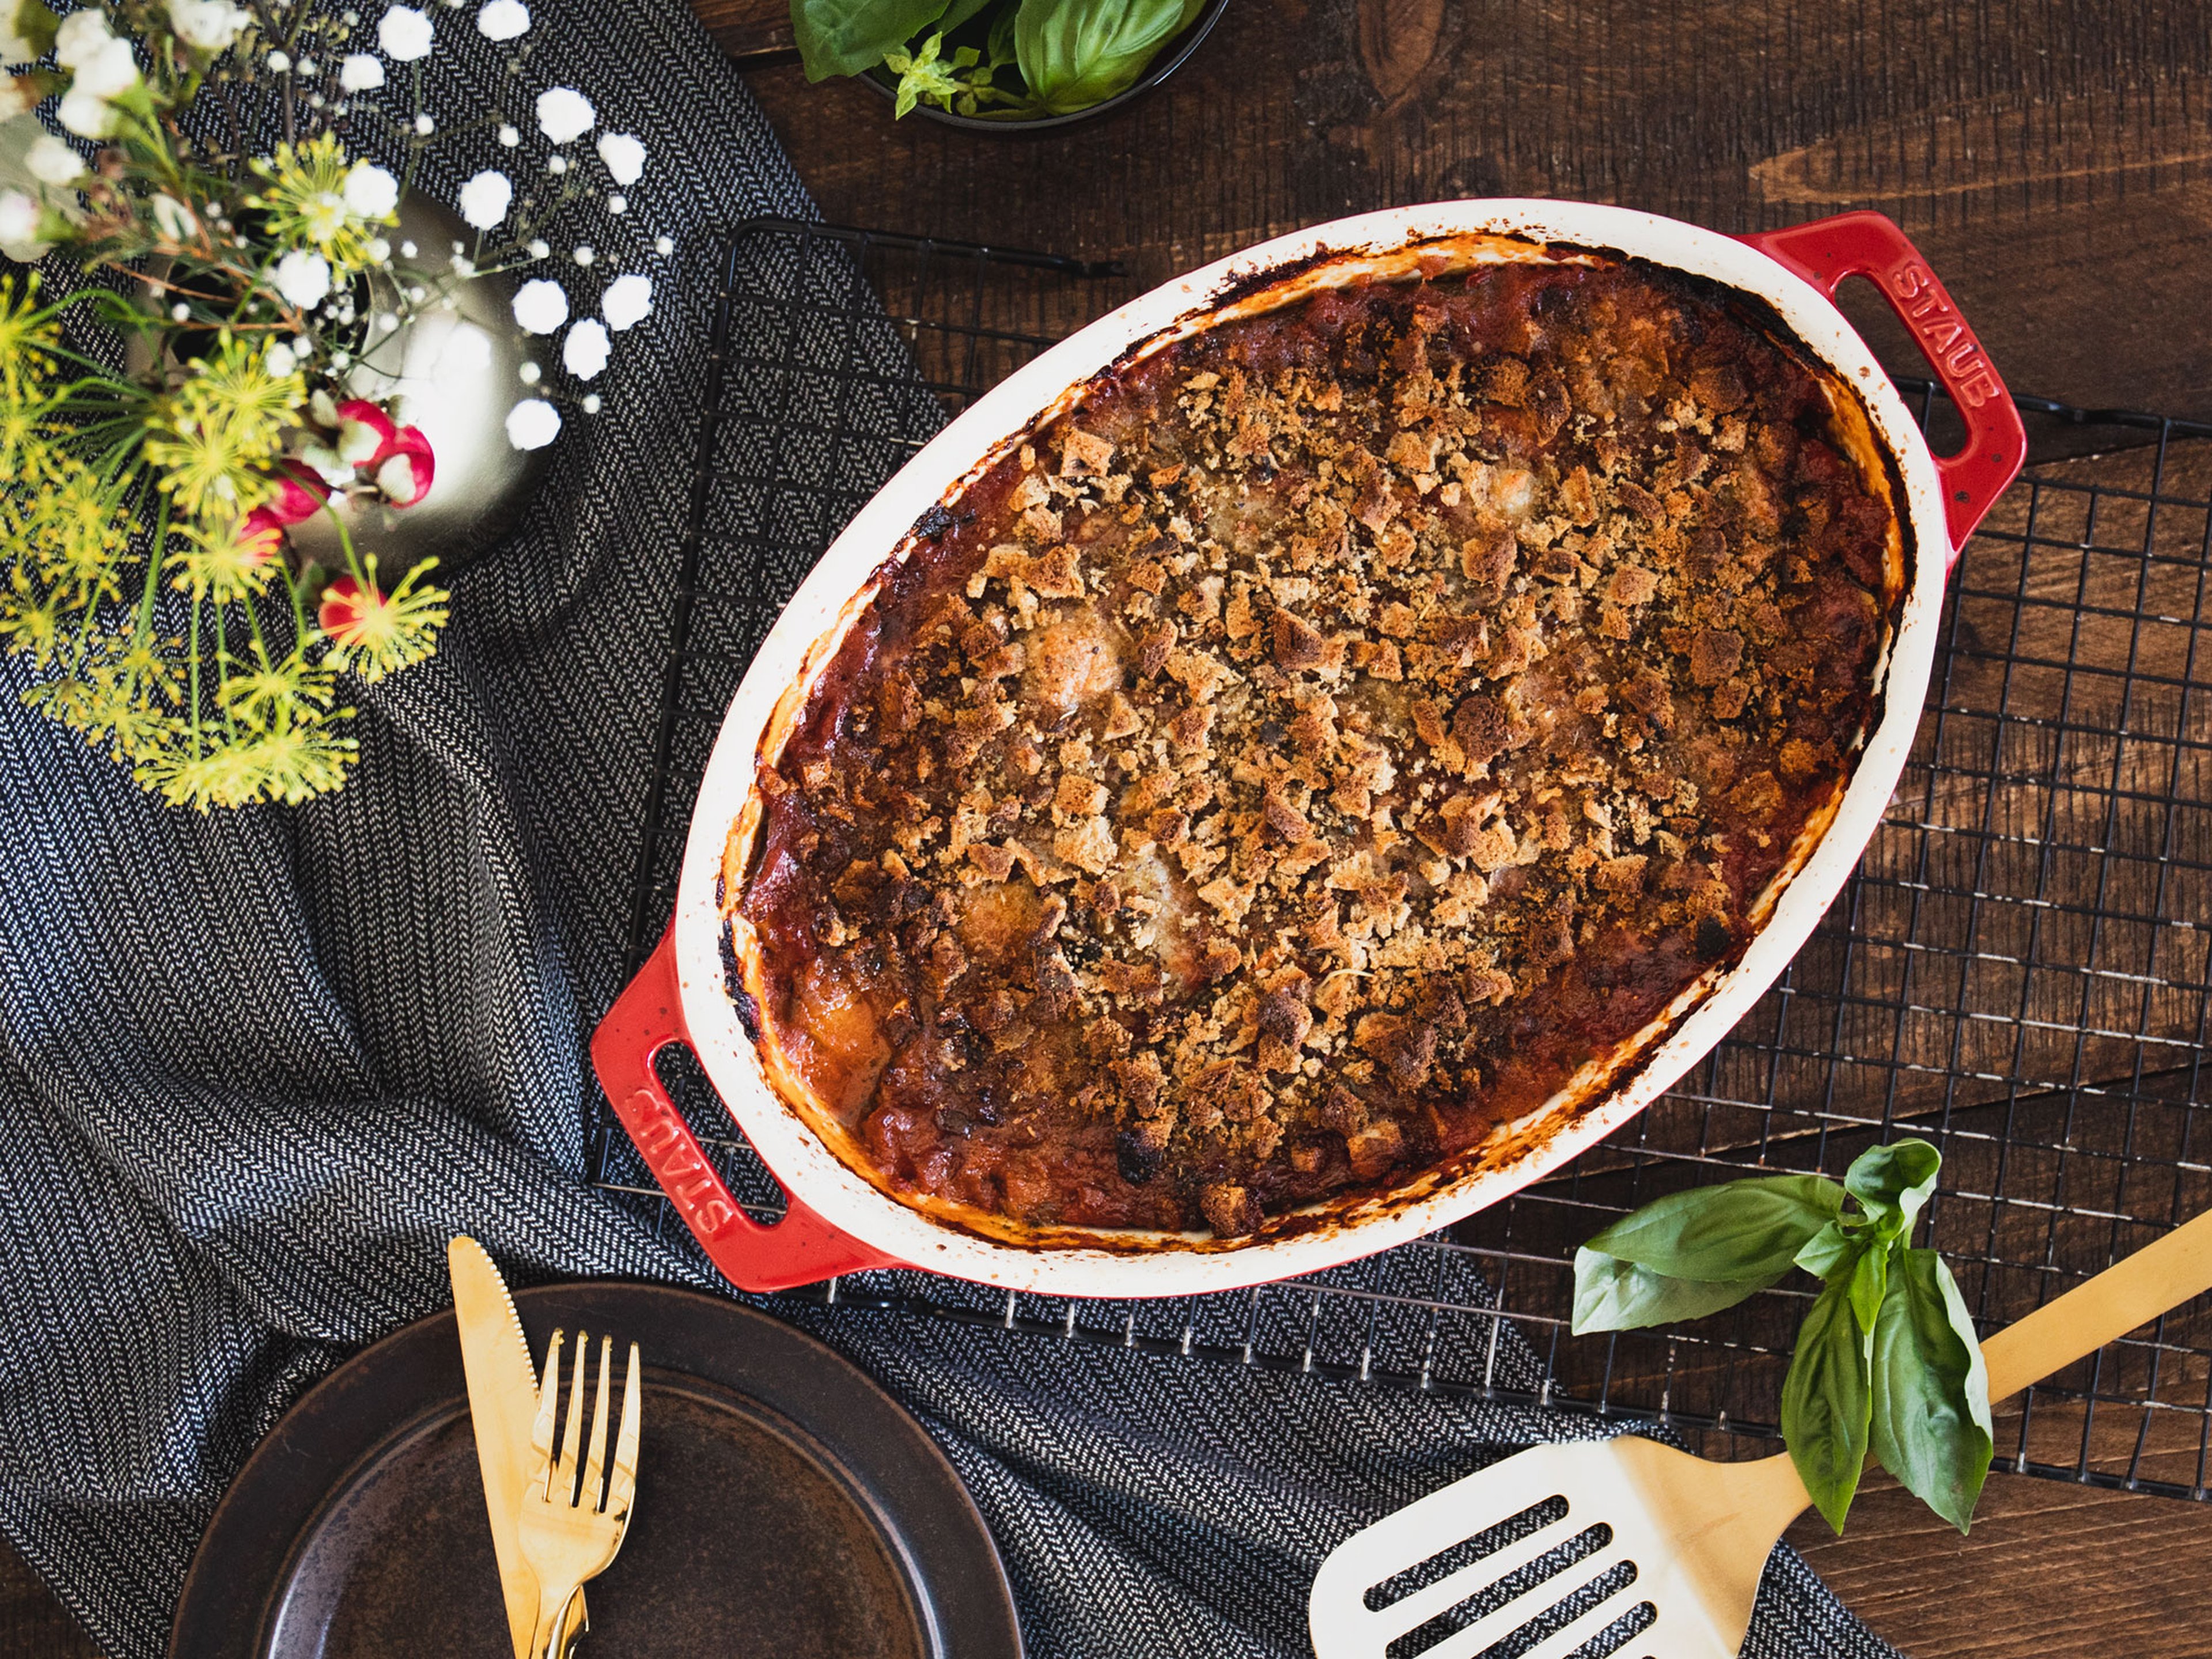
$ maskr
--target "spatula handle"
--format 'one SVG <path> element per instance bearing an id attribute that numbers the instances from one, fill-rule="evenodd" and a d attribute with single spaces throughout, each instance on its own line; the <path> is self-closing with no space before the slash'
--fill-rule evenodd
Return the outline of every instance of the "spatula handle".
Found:
<path id="1" fill-rule="evenodd" d="M 1990 1400 L 1995 1404 L 2100 1348 L 2212 1287 L 2212 1212 L 2207 1212 L 1984 1340 L 1982 1347 L 1988 1370 Z"/>

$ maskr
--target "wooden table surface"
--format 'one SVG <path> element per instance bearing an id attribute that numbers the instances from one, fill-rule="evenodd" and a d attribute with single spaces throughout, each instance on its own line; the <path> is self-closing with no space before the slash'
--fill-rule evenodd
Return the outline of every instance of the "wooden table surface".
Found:
<path id="1" fill-rule="evenodd" d="M 1218 30 L 1173 82 L 1130 110 L 1094 125 L 1034 140 L 969 136 L 912 119 L 894 125 L 884 100 L 849 82 L 809 87 L 796 64 L 782 0 L 695 0 L 702 18 L 733 53 L 829 221 L 1119 259 L 1140 287 L 1265 236 L 1353 210 L 1459 195 L 1555 195 L 1633 205 L 1732 231 L 1781 225 L 1852 206 L 1881 209 L 1917 239 L 2016 392 L 2212 420 L 2212 344 L 2204 257 L 2212 233 L 2212 6 L 1880 0 L 1234 0 Z M 1791 1537 L 1858 1614 L 1915 1659 L 2212 1656 L 2212 1620 L 2200 1588 L 2212 1551 L 2212 1507 L 2001 1474 L 1991 1479 L 1972 1538 L 1960 1540 L 1895 1487 L 1878 1482 L 1856 1509 L 1847 1540 L 1802 1523 Z M 18 1559 L 0 1545 L 0 1659 L 82 1659 L 94 1651 Z M 1899 372 L 1920 372 L 1878 301 L 1845 307 Z"/>

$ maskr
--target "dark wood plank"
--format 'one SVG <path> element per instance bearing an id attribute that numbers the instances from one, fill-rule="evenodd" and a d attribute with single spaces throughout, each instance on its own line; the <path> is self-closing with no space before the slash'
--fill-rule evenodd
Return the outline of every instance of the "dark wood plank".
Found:
<path id="1" fill-rule="evenodd" d="M 2212 335 L 2201 327 L 2200 248 L 2212 221 L 2212 153 L 2203 112 L 2212 82 L 2212 9 L 2097 1 L 2063 9 L 2002 0 L 1969 9 L 1917 0 L 1834 6 L 1795 0 L 1447 5 L 1441 0 L 1244 0 L 1175 79 L 1125 113 L 1042 139 L 977 136 L 890 116 L 874 93 L 845 82 L 809 86 L 795 65 L 757 71 L 750 81 L 831 221 L 1122 258 L 1146 285 L 1264 236 L 1358 210 L 1462 194 L 1526 194 L 1620 202 L 1733 231 L 1778 225 L 1855 205 L 1881 208 L 1915 234 L 2016 389 L 2081 403 L 2212 416 Z M 1910 362 L 1901 333 L 1855 299 L 1850 305 L 1897 363 Z M 703 14 L 733 29 L 757 0 L 699 0 Z"/>
<path id="2" fill-rule="evenodd" d="M 9 1545 L 0 1540 L 0 1659 L 100 1659 L 96 1648 Z"/>
<path id="3" fill-rule="evenodd" d="M 1789 1539 L 1857 1615 L 1912 1659 L 2181 1659 L 2212 1656 L 2212 1625 L 2198 1588 L 2203 1562 L 2212 1547 L 2212 1510 L 2170 1500 L 1999 1474 L 1988 1483 L 1971 1535 L 1963 1538 L 1885 1476 L 1878 1476 L 1857 1500 L 1840 1540 L 1814 1514 L 1800 1520 Z"/>
<path id="4" fill-rule="evenodd" d="M 787 0 L 698 0 L 694 10 L 723 50 L 738 63 L 750 64 L 774 59 L 787 59 L 797 52 Z"/>

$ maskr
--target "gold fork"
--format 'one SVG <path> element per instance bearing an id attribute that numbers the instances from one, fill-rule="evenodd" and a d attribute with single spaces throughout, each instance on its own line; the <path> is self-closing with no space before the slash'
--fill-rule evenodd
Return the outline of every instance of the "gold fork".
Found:
<path id="1" fill-rule="evenodd" d="M 532 1443 L 539 1461 L 525 1492 L 519 1519 L 519 1540 L 524 1557 L 538 1578 L 541 1597 L 530 1651 L 541 1659 L 556 1659 L 565 1608 L 582 1584 L 606 1569 L 621 1547 L 633 1508 L 641 1419 L 640 1352 L 635 1342 L 629 1346 L 620 1427 L 611 1469 L 606 1462 L 613 1340 L 603 1337 L 590 1441 L 579 1473 L 578 1451 L 582 1441 L 582 1407 L 586 1382 L 588 1334 L 578 1333 L 565 1430 L 556 1458 L 555 1442 L 564 1331 L 554 1332 L 542 1376 Z"/>

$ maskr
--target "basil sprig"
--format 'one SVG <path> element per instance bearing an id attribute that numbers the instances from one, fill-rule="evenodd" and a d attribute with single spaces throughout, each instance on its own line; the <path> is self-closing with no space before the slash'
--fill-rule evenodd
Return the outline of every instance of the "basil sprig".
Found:
<path id="1" fill-rule="evenodd" d="M 903 117 L 922 100 L 966 115 L 985 112 L 1028 116 L 1072 112 L 1103 101 L 1133 86 L 1161 49 L 1194 22 L 1205 0 L 791 0 L 794 36 L 809 80 L 858 75 L 883 65 L 897 77 L 896 115 Z M 988 12 L 963 45 L 950 37 Z"/>
<path id="2" fill-rule="evenodd" d="M 1911 1139 L 1869 1150 L 1851 1164 L 1842 1183 L 1805 1174 L 1747 1179 L 1668 1195 L 1612 1224 L 1577 1251 L 1573 1324 L 1576 1334 L 1680 1322 L 1728 1308 L 1800 1267 L 1824 1282 L 1801 1328 L 1782 1395 L 1782 1428 L 1790 1455 L 1813 1501 L 1839 1534 L 1869 1452 L 1906 1487 L 1963 1533 L 1967 1528 L 1994 1450 L 1986 1373 L 1972 1322 L 1951 1274 L 1936 1251 L 1909 1244 L 1917 1219 L 1936 1186 L 1941 1155 L 1927 1142 Z"/>

